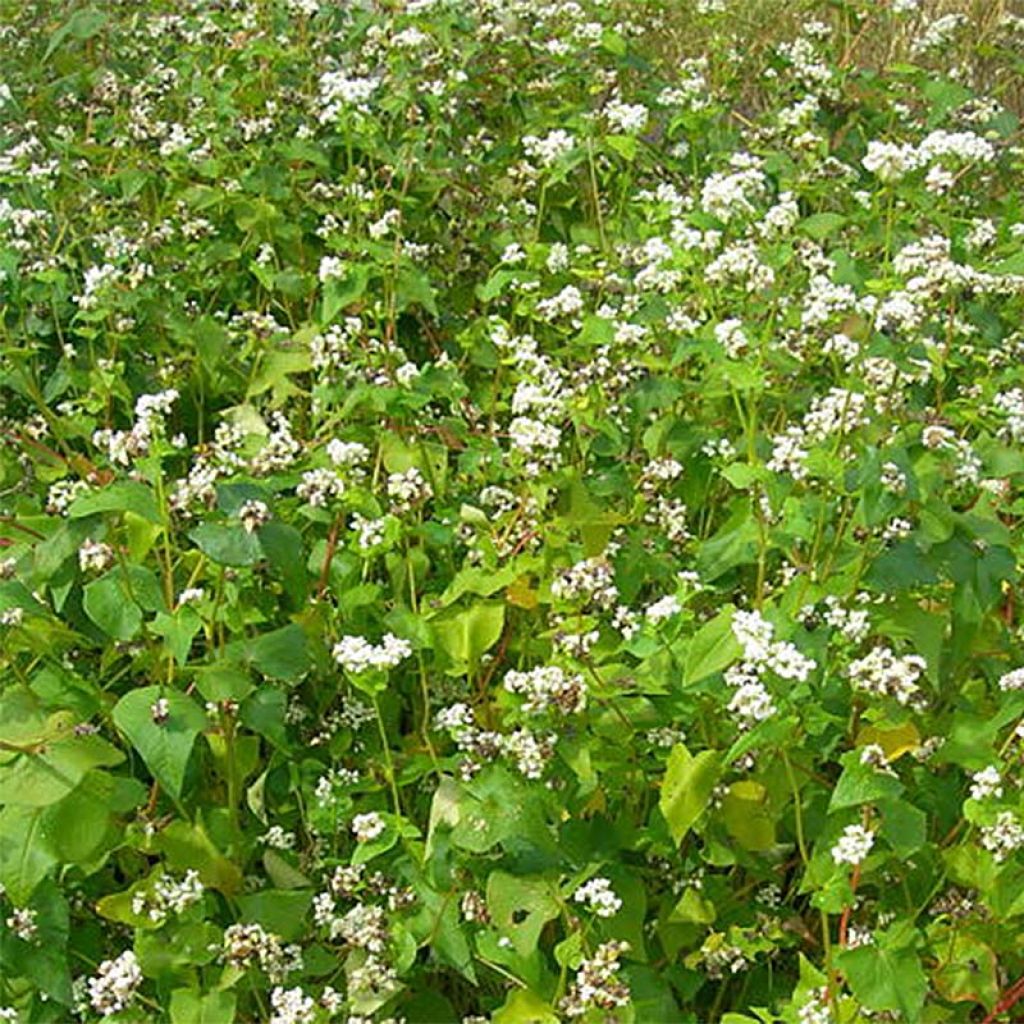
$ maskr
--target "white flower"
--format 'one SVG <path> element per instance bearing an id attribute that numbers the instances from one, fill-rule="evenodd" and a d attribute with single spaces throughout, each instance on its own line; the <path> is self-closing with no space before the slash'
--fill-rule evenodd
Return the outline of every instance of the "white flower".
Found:
<path id="1" fill-rule="evenodd" d="M 975 800 L 982 800 L 989 797 L 1000 798 L 1003 794 L 1002 780 L 998 768 L 991 765 L 971 775 L 973 783 L 970 789 L 970 797 Z"/>
<path id="2" fill-rule="evenodd" d="M 237 514 L 245 531 L 250 535 L 267 523 L 271 517 L 270 508 L 263 502 L 252 498 L 243 503 Z"/>
<path id="3" fill-rule="evenodd" d="M 128 1007 L 143 979 L 135 953 L 131 950 L 126 950 L 113 960 L 105 960 L 99 966 L 97 975 L 88 979 L 88 991 L 92 1007 L 103 1016 L 110 1016 Z"/>
<path id="4" fill-rule="evenodd" d="M 610 880 L 604 877 L 596 877 L 591 879 L 576 890 L 572 898 L 577 902 L 582 903 L 599 917 L 612 917 L 622 908 L 622 901 L 612 890 Z"/>
<path id="5" fill-rule="evenodd" d="M 111 546 L 102 542 L 96 542 L 90 539 L 86 539 L 79 548 L 78 557 L 80 569 L 84 572 L 90 571 L 101 572 L 112 566 L 115 560 L 115 552 Z"/>
<path id="6" fill-rule="evenodd" d="M 1002 811 L 997 817 L 995 824 L 983 827 L 981 831 L 980 840 L 983 847 L 992 853 L 995 860 L 1000 863 L 1016 850 L 1024 846 L 1024 830 L 1016 816 L 1012 811 Z"/>
<path id="7" fill-rule="evenodd" d="M 644 613 L 646 620 L 653 624 L 657 624 L 678 614 L 683 610 L 678 598 L 674 595 L 667 595 L 647 606 Z"/>
<path id="8" fill-rule="evenodd" d="M 385 670 L 395 667 L 412 654 L 411 644 L 389 633 L 384 636 L 380 645 L 372 645 L 364 637 L 353 635 L 344 636 L 334 647 L 332 653 L 335 661 L 342 667 L 355 675 L 370 669 Z"/>
<path id="9" fill-rule="evenodd" d="M 529 156 L 538 160 L 542 166 L 550 166 L 572 151 L 576 145 L 576 140 L 571 134 L 563 130 L 558 129 L 550 132 L 543 138 L 531 135 L 524 136 L 522 140 L 524 149 Z"/>
<path id="10" fill-rule="evenodd" d="M 867 857 L 874 844 L 874 833 L 859 824 L 854 824 L 846 827 L 836 845 L 832 847 L 831 854 L 836 864 L 848 863 L 852 865 L 858 865 Z"/>
<path id="11" fill-rule="evenodd" d="M 380 814 L 375 811 L 355 815 L 351 823 L 351 831 L 359 843 L 371 842 L 382 834 L 386 827 L 386 823 Z"/>
<path id="12" fill-rule="evenodd" d="M 1000 689 L 1005 692 L 1024 690 L 1024 667 L 1020 667 L 1002 675 L 998 683 Z"/>

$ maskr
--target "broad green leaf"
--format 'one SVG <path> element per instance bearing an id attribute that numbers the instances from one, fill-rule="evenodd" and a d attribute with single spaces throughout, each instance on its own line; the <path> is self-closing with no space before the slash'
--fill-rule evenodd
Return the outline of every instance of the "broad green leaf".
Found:
<path id="1" fill-rule="evenodd" d="M 505 605 L 499 602 L 478 602 L 465 609 L 449 609 L 431 620 L 431 624 L 443 649 L 451 659 L 461 665 L 474 666 L 478 664 L 481 656 L 497 643 L 501 635 L 504 623 Z"/>
<path id="2" fill-rule="evenodd" d="M 668 917 L 669 922 L 676 923 L 707 925 L 713 923 L 717 915 L 714 904 L 705 898 L 693 887 L 687 887 Z"/>
<path id="3" fill-rule="evenodd" d="M 504 936 L 509 938 L 517 952 L 522 956 L 527 956 L 535 949 L 544 924 L 559 915 L 559 905 L 552 893 L 551 885 L 546 881 L 533 877 L 512 875 L 497 869 L 489 875 L 486 887 L 487 904 L 495 927 Z"/>
<path id="4" fill-rule="evenodd" d="M 51 55 L 69 39 L 83 42 L 98 34 L 106 26 L 108 19 L 108 15 L 94 8 L 84 8 L 77 11 L 59 28 L 52 33 L 46 50 L 43 56 L 44 63 L 49 59 Z"/>
<path id="5" fill-rule="evenodd" d="M 561 1017 L 545 1000 L 528 989 L 512 988 L 503 1004 L 493 1014 L 491 1018 L 493 1024 L 559 1024 Z"/>
<path id="6" fill-rule="evenodd" d="M 693 757 L 684 744 L 678 744 L 671 750 L 659 798 L 659 807 L 667 823 L 673 839 L 677 845 L 706 808 L 721 770 L 719 753 L 708 749 Z"/>
<path id="7" fill-rule="evenodd" d="M 117 640 L 128 640 L 135 636 L 141 626 L 143 618 L 141 610 L 132 597 L 122 573 L 118 568 L 84 587 L 83 606 L 86 613 L 93 622 L 110 637 Z"/>
<path id="8" fill-rule="evenodd" d="M 151 686 L 130 691 L 114 707 L 112 715 L 115 724 L 128 738 L 156 780 L 174 798 L 180 797 L 187 764 L 196 738 L 207 725 L 206 715 L 196 702 L 180 692 L 157 686 Z M 162 724 L 154 720 L 153 707 L 159 699 L 166 699 L 169 706 L 169 718 Z"/>
<path id="9" fill-rule="evenodd" d="M 196 686 L 200 693 L 206 700 L 218 702 L 226 700 L 242 701 L 253 691 L 254 685 L 248 673 L 239 665 L 225 660 L 196 670 Z"/>
<path id="10" fill-rule="evenodd" d="M 124 512 L 129 511 L 146 520 L 160 526 L 162 522 L 153 491 L 144 484 L 133 481 L 118 481 L 102 489 L 88 492 L 75 499 L 68 508 L 68 516 L 73 519 L 104 512 Z"/>
<path id="11" fill-rule="evenodd" d="M 293 607 L 302 607 L 308 592 L 309 577 L 306 568 L 306 553 L 301 534 L 292 526 L 275 521 L 271 521 L 260 530 L 258 535 L 259 545 L 275 573 L 281 580 Z"/>
<path id="12" fill-rule="evenodd" d="M 289 942 L 300 939 L 309 925 L 308 919 L 313 897 L 311 892 L 293 888 L 284 890 L 269 888 L 241 895 L 237 899 L 241 920 L 246 923 L 255 922 Z"/>
<path id="13" fill-rule="evenodd" d="M 731 629 L 733 610 L 730 605 L 698 630 L 687 642 L 683 659 L 683 686 L 692 685 L 726 668 L 741 656 L 742 650 Z"/>
<path id="14" fill-rule="evenodd" d="M 0 809 L 0 882 L 10 899 L 20 906 L 26 903 L 37 885 L 57 862 L 58 858 L 53 848 L 53 837 L 46 818 L 47 808 L 17 805 Z"/>
<path id="15" fill-rule="evenodd" d="M 234 566 L 248 566 L 256 564 L 264 555 L 257 535 L 248 533 L 240 523 L 228 525 L 215 523 L 204 523 L 191 531 L 188 536 L 211 560 L 221 565 Z"/>
<path id="16" fill-rule="evenodd" d="M 898 778 L 869 764 L 861 763 L 861 751 L 852 751 L 842 756 L 844 769 L 832 792 L 829 804 L 829 812 L 886 799 L 897 799 L 903 791 L 903 786 Z"/>
<path id="17" fill-rule="evenodd" d="M 747 851 L 760 851 L 770 849 L 776 843 L 775 821 L 768 807 L 768 796 L 764 785 L 752 780 L 740 780 L 732 784 L 722 803 L 722 815 L 729 833 Z"/>
<path id="18" fill-rule="evenodd" d="M 176 870 L 183 871 L 192 868 L 198 872 L 204 885 L 217 889 L 229 896 L 235 894 L 241 888 L 242 874 L 240 868 L 217 849 L 202 824 L 176 820 L 158 833 L 153 842 L 155 847 L 166 855 L 168 866 Z"/>
<path id="19" fill-rule="evenodd" d="M 301 626 L 294 623 L 276 630 L 262 634 L 250 640 L 240 641 L 227 645 L 224 652 L 226 657 L 240 659 L 268 677 L 293 682 L 303 675 L 311 666 L 306 636 Z"/>
<path id="20" fill-rule="evenodd" d="M 876 1011 L 895 1011 L 908 1021 L 917 1021 L 929 987 L 928 982 L 912 943 L 914 934 L 911 928 L 897 924 L 886 936 L 876 936 L 876 942 L 853 949 L 840 951 L 836 957 L 836 965 L 846 975 L 851 991 L 868 1009 Z"/>
<path id="21" fill-rule="evenodd" d="M 170 1014 L 171 1024 L 231 1024 L 235 1019 L 236 996 L 232 991 L 216 990 L 201 994 L 192 989 L 175 989 L 170 996 Z"/>
<path id="22" fill-rule="evenodd" d="M 72 734 L 24 752 L 0 755 L 4 762 L 0 766 L 0 803 L 42 806 L 53 804 L 75 789 L 92 768 L 121 764 L 125 754 L 99 736 Z"/>
<path id="23" fill-rule="evenodd" d="M 151 632 L 163 638 L 167 648 L 180 666 L 187 662 L 194 638 L 202 627 L 202 619 L 194 609 L 186 605 L 178 609 L 172 614 L 158 612 L 148 627 Z"/>
<path id="24" fill-rule="evenodd" d="M 349 267 L 343 277 L 330 279 L 324 284 L 321 320 L 326 324 L 334 320 L 338 313 L 361 298 L 368 287 L 370 276 L 370 267 L 363 264 L 357 264 Z"/>

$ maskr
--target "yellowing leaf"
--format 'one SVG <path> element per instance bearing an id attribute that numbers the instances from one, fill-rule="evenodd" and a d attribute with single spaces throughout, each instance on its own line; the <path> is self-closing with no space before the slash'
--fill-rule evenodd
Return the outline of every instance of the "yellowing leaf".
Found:
<path id="1" fill-rule="evenodd" d="M 861 730 L 857 738 L 857 746 L 876 744 L 882 748 L 889 762 L 895 761 L 904 754 L 917 749 L 921 744 L 921 736 L 916 726 L 911 721 L 894 727 L 870 725 Z"/>
<path id="2" fill-rule="evenodd" d="M 506 591 L 506 598 L 509 604 L 529 610 L 534 610 L 538 605 L 538 597 L 536 589 L 530 587 L 526 578 L 522 577 L 511 584 Z"/>

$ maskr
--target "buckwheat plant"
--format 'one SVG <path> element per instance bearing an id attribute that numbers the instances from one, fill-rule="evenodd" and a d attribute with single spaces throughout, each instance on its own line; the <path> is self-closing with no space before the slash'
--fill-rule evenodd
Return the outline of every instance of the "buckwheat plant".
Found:
<path id="1" fill-rule="evenodd" d="M 1014 1019 L 1024 1004 L 1024 594 L 1024 209 L 1021 205 L 1024 13 L 1018 0 L 389 0 L 135 0 L 3 3 L 0 61 L 0 1019 L 25 1024 L 114 1021 L 304 1024 L 552 1024 L 992 1022 Z"/>

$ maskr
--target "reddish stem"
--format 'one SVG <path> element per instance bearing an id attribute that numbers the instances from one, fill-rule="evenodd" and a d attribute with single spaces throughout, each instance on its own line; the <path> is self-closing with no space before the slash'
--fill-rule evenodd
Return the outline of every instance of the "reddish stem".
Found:
<path id="1" fill-rule="evenodd" d="M 861 865 L 855 864 L 851 877 L 851 889 L 852 891 L 851 902 L 843 911 L 840 922 L 839 929 L 839 944 L 841 948 L 845 948 L 847 944 L 849 920 L 852 912 L 855 897 L 861 874 Z"/>
<path id="2" fill-rule="evenodd" d="M 987 1015 L 982 1024 L 992 1024 L 999 1015 L 1008 1011 L 1019 1001 L 1024 997 L 1024 975 L 1006 990 L 991 1012 Z"/>

